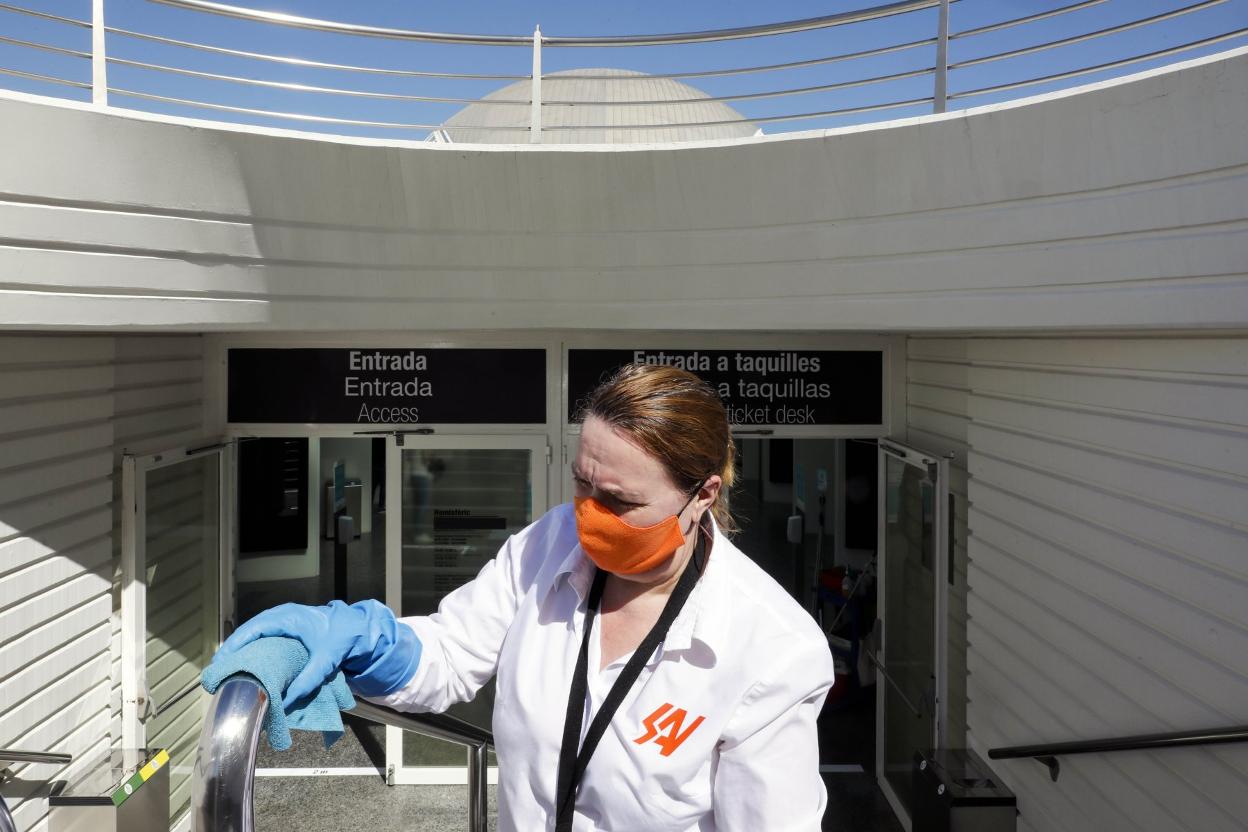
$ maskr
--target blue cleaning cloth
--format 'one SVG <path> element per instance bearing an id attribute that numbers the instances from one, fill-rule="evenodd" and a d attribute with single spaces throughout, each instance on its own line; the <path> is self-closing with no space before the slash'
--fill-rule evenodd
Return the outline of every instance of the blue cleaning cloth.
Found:
<path id="1" fill-rule="evenodd" d="M 291 747 L 290 729 L 321 731 L 328 749 L 344 732 L 340 711 L 354 708 L 355 700 L 341 671 L 319 689 L 311 699 L 303 700 L 288 712 L 283 710 L 282 701 L 286 688 L 307 663 L 309 652 L 298 639 L 280 637 L 265 637 L 249 643 L 234 653 L 226 655 L 218 654 L 201 674 L 201 684 L 211 694 L 230 676 L 244 672 L 258 679 L 267 691 L 269 699 L 263 726 L 273 750 L 283 751 Z"/>

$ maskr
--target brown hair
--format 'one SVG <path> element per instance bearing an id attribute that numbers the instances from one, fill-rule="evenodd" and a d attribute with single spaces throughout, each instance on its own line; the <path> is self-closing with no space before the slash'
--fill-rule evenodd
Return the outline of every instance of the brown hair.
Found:
<path id="1" fill-rule="evenodd" d="M 578 413 L 580 420 L 593 416 L 605 422 L 662 463 L 674 483 L 685 493 L 690 493 L 712 475 L 719 474 L 723 484 L 711 511 L 721 531 L 731 533 L 738 530 L 730 512 L 730 491 L 735 479 L 735 451 L 724 405 L 712 387 L 696 375 L 675 367 L 634 363 L 622 367 L 595 389 L 587 398 Z"/>

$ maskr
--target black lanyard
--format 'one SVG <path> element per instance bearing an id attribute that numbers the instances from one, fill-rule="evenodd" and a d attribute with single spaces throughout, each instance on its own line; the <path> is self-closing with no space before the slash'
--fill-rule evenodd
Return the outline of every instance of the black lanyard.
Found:
<path id="1" fill-rule="evenodd" d="M 557 779 L 555 832 L 571 832 L 573 820 L 576 792 L 588 763 L 618 708 L 659 644 L 666 636 L 671 624 L 683 606 L 697 581 L 703 563 L 705 536 L 699 533 L 694 553 L 685 567 L 659 618 L 621 672 L 594 718 L 578 754 L 577 747 L 583 723 L 588 674 L 588 652 L 593 625 L 600 604 L 608 572 L 596 570 L 587 602 L 583 638 L 568 699 Z"/>

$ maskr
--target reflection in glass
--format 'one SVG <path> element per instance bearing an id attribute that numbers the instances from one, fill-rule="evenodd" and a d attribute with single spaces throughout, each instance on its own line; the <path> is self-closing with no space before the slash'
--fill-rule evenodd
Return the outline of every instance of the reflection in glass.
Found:
<path id="1" fill-rule="evenodd" d="M 218 456 L 208 455 L 152 470 L 146 474 L 145 551 L 146 611 L 146 680 L 151 708 L 158 713 L 145 721 L 148 748 L 166 748 L 170 755 L 170 818 L 174 819 L 189 808 L 191 770 L 205 702 L 198 689 L 199 676 L 217 646 L 219 605 L 219 511 Z"/>
<path id="2" fill-rule="evenodd" d="M 911 770 L 915 751 L 932 747 L 934 736 L 935 653 L 934 648 L 935 605 L 933 564 L 934 552 L 934 485 L 921 469 L 886 456 L 885 567 L 885 668 L 888 677 L 878 683 L 884 686 L 884 773 L 897 796 L 908 809 L 911 804 Z"/>
<path id="3" fill-rule="evenodd" d="M 522 449 L 403 449 L 400 475 L 402 507 L 401 540 L 401 616 L 432 614 L 444 596 L 473 578 L 496 554 L 508 537 L 532 522 L 531 451 Z M 403 741 L 403 764 L 410 766 L 463 766 L 465 761 L 462 747 L 405 734 Z M 449 713 L 489 729 L 495 692 L 492 681 L 471 702 L 453 707 Z"/>

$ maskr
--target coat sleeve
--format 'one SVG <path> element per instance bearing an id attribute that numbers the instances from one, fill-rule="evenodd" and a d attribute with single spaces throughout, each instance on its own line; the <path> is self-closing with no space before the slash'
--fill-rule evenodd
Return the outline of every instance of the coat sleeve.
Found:
<path id="1" fill-rule="evenodd" d="M 421 657 L 415 674 L 403 688 L 386 696 L 368 698 L 374 702 L 401 710 L 419 712 L 442 712 L 453 704 L 470 700 L 495 674 L 503 641 L 514 619 L 522 592 L 517 549 L 524 545 L 513 536 L 503 546 L 497 556 L 483 567 L 474 579 L 445 596 L 434 615 L 399 618 L 400 624 L 411 627 L 421 643 Z"/>
<path id="2" fill-rule="evenodd" d="M 765 676 L 746 693 L 726 728 L 718 750 L 713 802 L 716 827 L 720 832 L 752 832 L 763 829 L 773 832 L 819 832 L 826 803 L 826 791 L 819 769 L 817 718 L 835 678 L 831 654 L 826 642 L 807 640 L 769 668 Z"/>

